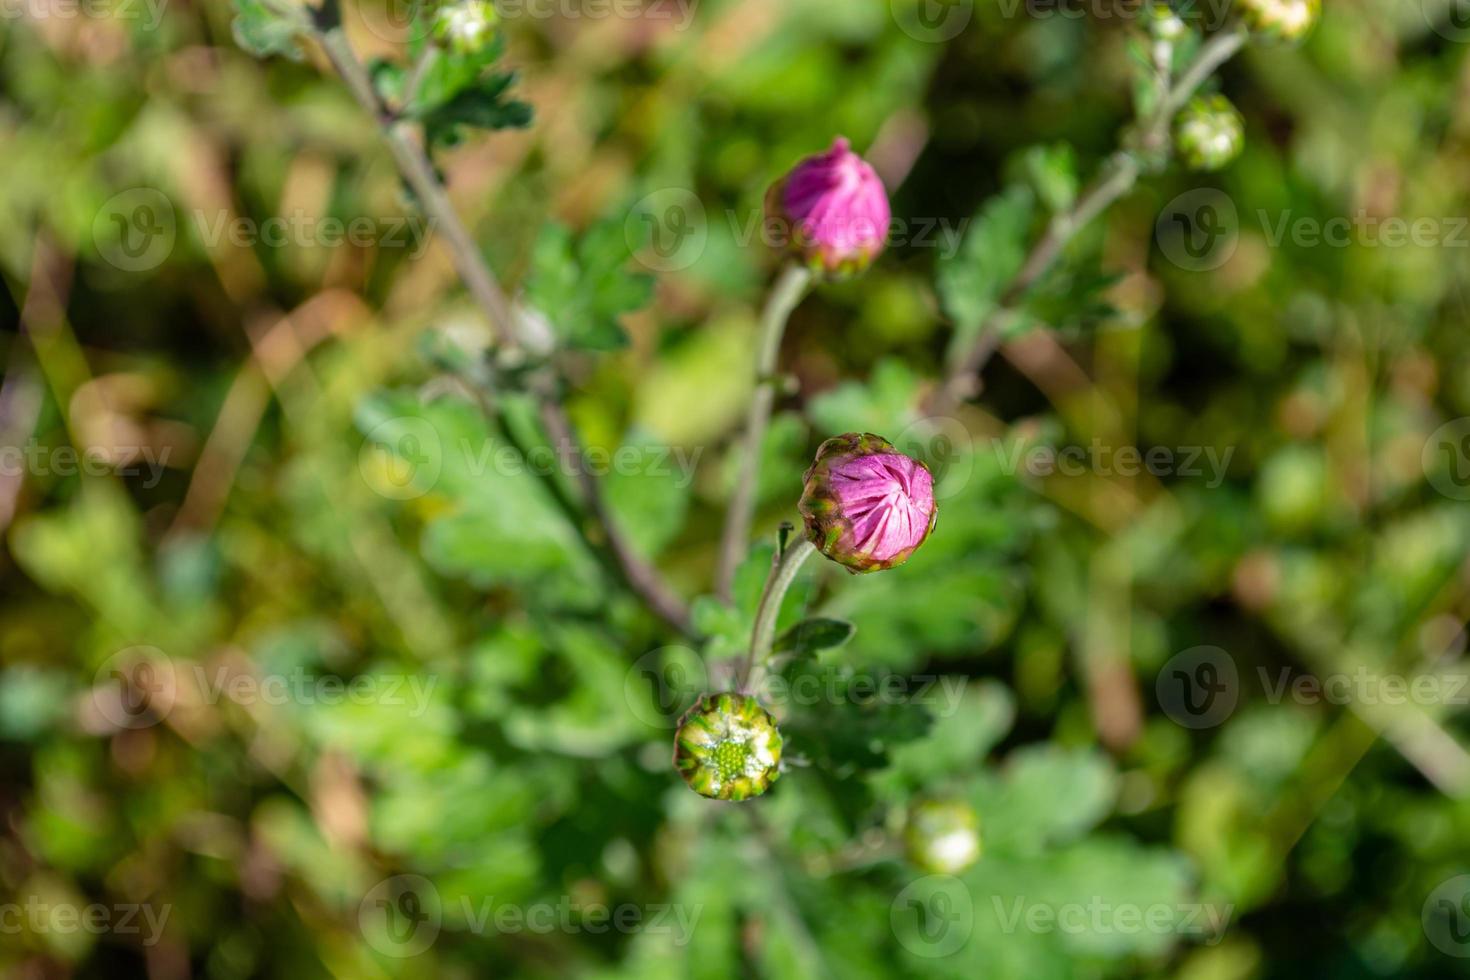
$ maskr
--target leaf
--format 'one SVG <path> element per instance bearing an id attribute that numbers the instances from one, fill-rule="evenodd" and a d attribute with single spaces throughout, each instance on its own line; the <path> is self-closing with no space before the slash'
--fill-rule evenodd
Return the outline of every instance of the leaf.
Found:
<path id="1" fill-rule="evenodd" d="M 423 111 L 421 117 L 429 144 L 434 147 L 448 147 L 456 145 L 463 140 L 465 127 L 491 130 L 528 127 L 533 117 L 533 110 L 529 104 L 505 97 L 507 92 L 516 79 L 515 73 L 492 73 L 469 84 L 441 103 Z"/>
<path id="2" fill-rule="evenodd" d="M 1009 757 L 1001 780 L 981 780 L 974 801 L 985 825 L 987 846 L 1001 854 L 1036 854 L 1050 846 L 1078 839 L 1110 813 L 1117 791 L 1117 773 L 1108 759 L 1095 751 L 1062 748 L 1048 743 L 1018 750 Z"/>
<path id="3" fill-rule="evenodd" d="M 837 671 L 810 660 L 797 659 L 781 672 L 790 691 L 817 690 L 823 694 L 808 705 L 793 697 L 793 710 L 781 723 L 782 732 L 794 749 L 794 754 L 805 755 L 829 777 L 842 780 L 859 770 L 877 769 L 887 765 L 889 751 L 896 745 L 921 737 L 932 723 L 929 712 L 913 704 L 873 694 L 882 689 L 882 675 L 846 670 Z"/>
<path id="4" fill-rule="evenodd" d="M 811 656 L 823 650 L 837 648 L 848 642 L 857 630 L 852 623 L 842 620 L 826 618 L 813 618 L 798 623 L 777 638 L 774 649 L 775 653 L 792 653 L 799 657 Z"/>
<path id="5" fill-rule="evenodd" d="M 515 79 L 513 73 L 487 74 L 487 70 L 499 59 L 504 50 L 504 35 L 498 31 L 493 40 L 478 51 L 461 52 L 451 48 L 441 48 L 421 77 L 412 105 L 406 107 L 407 114 L 414 118 L 423 119 L 439 108 L 451 102 L 463 93 L 476 91 L 498 99 Z"/>
<path id="6" fill-rule="evenodd" d="M 955 322 L 954 350 L 962 348 L 976 333 L 1001 299 L 1002 292 L 1022 267 L 1028 246 L 1035 205 L 1033 192 L 1025 185 L 1015 185 L 988 202 L 972 224 L 962 247 L 954 256 L 940 261 L 937 276 L 937 285 L 945 311 Z"/>
<path id="7" fill-rule="evenodd" d="M 579 602 L 594 594 L 598 575 L 576 532 L 542 486 L 533 460 L 522 458 L 486 421 L 478 409 L 449 398 L 425 403 L 410 395 L 384 392 L 360 401 L 355 422 L 371 443 L 410 469 L 412 477 L 410 501 L 420 495 L 435 501 L 432 518 L 424 529 L 422 548 L 425 559 L 442 574 L 461 577 L 481 587 L 511 584 L 534 586 L 537 599 L 562 599 Z"/>
<path id="8" fill-rule="evenodd" d="M 1024 154 L 1024 164 L 1030 181 L 1042 201 L 1051 212 L 1058 213 L 1068 210 L 1076 200 L 1079 182 L 1075 152 L 1069 143 L 1058 143 L 1048 146 L 1033 146 Z"/>
<path id="9" fill-rule="evenodd" d="M 903 788 L 918 789 L 939 785 L 943 779 L 972 772 L 980 765 L 986 753 L 1010 731 L 1016 714 L 1014 698 L 1003 685 L 993 682 L 978 684 L 968 678 L 942 676 L 922 695 L 930 700 L 935 719 L 934 726 L 921 738 L 893 750 L 891 767 L 876 776 L 877 782 L 895 793 Z M 955 699 L 953 690 L 957 684 L 962 693 Z"/>
<path id="10" fill-rule="evenodd" d="M 896 358 L 885 358 L 876 364 L 867 382 L 849 381 L 813 398 L 809 406 L 809 412 L 819 431 L 830 433 L 853 432 L 870 432 L 895 440 L 915 419 L 914 407 L 919 401 L 920 379 L 910 366 Z"/>
<path id="11" fill-rule="evenodd" d="M 236 15 L 232 24 L 235 41 L 244 50 L 259 58 L 282 55 L 292 60 L 301 60 L 303 56 L 298 39 L 302 26 L 301 18 L 305 17 L 305 10 L 294 16 L 286 14 L 263 0 L 234 0 Z"/>
<path id="12" fill-rule="evenodd" d="M 608 474 L 604 484 L 605 495 L 614 517 L 640 554 L 652 558 L 675 539 L 683 527 L 688 509 L 690 486 L 693 479 L 692 460 L 642 433 L 633 433 L 609 458 Z"/>
<path id="13" fill-rule="evenodd" d="M 639 309 L 652 300 L 653 278 L 627 270 L 632 253 L 620 222 L 604 221 L 595 225 L 575 244 L 568 228 L 552 223 L 544 228 L 532 252 L 532 271 L 525 290 L 528 303 L 551 322 L 566 346 L 581 350 L 610 351 L 627 346 L 627 336 L 618 321 L 623 314 Z"/>

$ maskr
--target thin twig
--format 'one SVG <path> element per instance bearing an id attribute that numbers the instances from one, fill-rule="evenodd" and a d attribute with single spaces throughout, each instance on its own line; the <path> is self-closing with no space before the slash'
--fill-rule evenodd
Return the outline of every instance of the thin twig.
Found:
<path id="1" fill-rule="evenodd" d="M 749 406 L 742 446 L 741 468 L 729 503 L 721 539 L 716 576 L 716 592 L 729 600 L 735 573 L 748 548 L 760 471 L 762 447 L 776 396 L 776 374 L 781 344 L 789 318 L 811 282 L 812 273 L 804 267 L 793 263 L 787 265 L 772 288 L 761 321 L 761 337 L 756 364 L 756 386 Z"/>
<path id="2" fill-rule="evenodd" d="M 954 362 L 945 381 L 929 404 L 930 414 L 945 415 L 973 394 L 981 372 L 997 348 L 1021 301 L 1041 277 L 1046 274 L 1075 235 L 1131 189 L 1144 168 L 1138 150 L 1122 149 L 1113 154 L 1070 211 L 1055 216 L 990 314 L 984 320 L 969 348 Z M 1173 118 L 1211 74 L 1244 47 L 1248 34 L 1242 27 L 1234 26 L 1212 36 L 1201 48 L 1195 60 L 1168 92 L 1140 131 L 1138 142 L 1140 150 L 1155 150 L 1166 141 Z"/>
<path id="3" fill-rule="evenodd" d="M 438 59 L 438 48 L 431 44 L 426 46 L 424 50 L 417 60 L 404 86 L 400 102 L 400 111 L 408 110 L 416 100 L 418 96 L 423 83 L 432 67 Z"/>
<path id="4" fill-rule="evenodd" d="M 337 18 L 335 0 L 328 0 L 319 22 L 332 26 L 310 30 L 360 106 L 375 120 L 399 170 L 416 195 L 433 228 L 446 243 L 459 276 L 488 320 L 501 346 L 509 351 L 521 347 L 511 306 L 466 226 L 460 219 L 422 146 L 411 137 L 411 125 L 397 119 L 379 98 L 365 68 L 348 41 Z M 586 509 L 603 525 L 603 542 L 589 535 L 585 520 L 574 524 L 591 550 L 609 549 L 614 560 L 607 565 L 658 616 L 682 634 L 692 634 L 692 624 L 680 598 L 664 584 L 657 571 L 633 550 L 629 542 L 616 526 L 595 475 L 578 466 L 578 481 Z M 535 392 L 540 402 L 540 416 L 551 442 L 580 454 L 576 434 L 562 406 L 554 383 L 545 383 Z M 554 477 L 549 474 L 541 475 L 554 496 L 561 492 Z"/>

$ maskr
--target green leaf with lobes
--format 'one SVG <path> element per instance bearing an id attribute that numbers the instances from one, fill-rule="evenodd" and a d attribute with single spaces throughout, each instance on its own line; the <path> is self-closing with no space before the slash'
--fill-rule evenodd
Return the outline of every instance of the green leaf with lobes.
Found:
<path id="1" fill-rule="evenodd" d="M 593 226 L 576 242 L 568 229 L 552 222 L 544 228 L 533 250 L 531 274 L 525 292 L 528 304 L 552 323 L 566 346 L 581 350 L 612 351 L 628 345 L 627 335 L 618 321 L 621 316 L 646 306 L 653 297 L 653 278 L 627 270 L 631 253 L 621 222 L 605 221 Z"/>
<path id="2" fill-rule="evenodd" d="M 464 139 L 466 128 L 492 130 L 528 127 L 533 117 L 533 110 L 529 104 L 507 97 L 507 92 L 517 79 L 513 72 L 490 74 L 476 80 L 441 103 L 419 111 L 429 145 L 436 147 L 455 146 Z"/>
<path id="3" fill-rule="evenodd" d="M 799 656 L 814 655 L 820 651 L 839 647 L 848 642 L 857 630 L 852 623 L 842 620 L 827 618 L 811 618 L 797 624 L 777 638 L 774 649 L 778 653 L 793 653 Z"/>
<path id="4" fill-rule="evenodd" d="M 1024 185 L 1014 185 L 987 203 L 972 224 L 959 253 L 941 262 L 937 272 L 937 286 L 945 311 L 955 322 L 954 350 L 963 349 L 1002 300 L 1004 290 L 1022 268 L 1029 243 L 1035 204 L 1033 192 Z"/>

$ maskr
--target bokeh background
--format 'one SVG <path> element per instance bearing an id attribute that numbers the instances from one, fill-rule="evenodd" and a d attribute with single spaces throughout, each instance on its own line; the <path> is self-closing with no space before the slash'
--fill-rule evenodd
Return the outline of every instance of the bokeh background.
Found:
<path id="1" fill-rule="evenodd" d="M 1466 10 L 1428 0 L 1334 0 L 1304 46 L 1252 46 L 1219 76 L 1246 119 L 1246 151 L 1219 175 L 1153 174 L 1075 243 L 1045 290 L 1049 314 L 1001 348 L 974 402 L 937 421 L 924 412 L 960 320 L 944 284 L 1006 268 L 1045 223 L 1045 206 L 1095 169 L 1130 119 L 1135 19 L 1126 5 L 688 0 L 641 9 L 568 3 L 503 7 L 504 59 L 536 116 L 528 128 L 475 136 L 437 158 L 455 203 L 508 288 L 527 284 L 544 227 L 622 230 L 654 286 L 619 352 L 567 354 L 570 414 L 588 444 L 641 461 L 606 478 L 616 519 L 694 608 L 705 644 L 674 637 L 605 574 L 533 477 L 486 456 L 504 441 L 443 367 L 446 352 L 475 351 L 488 335 L 372 128 L 319 55 L 258 60 L 236 46 L 222 0 L 17 1 L 0 7 L 0 254 L 5 468 L 0 477 L 0 969 L 6 976 L 1191 977 L 1438 977 L 1470 974 L 1470 783 L 1464 659 L 1470 602 L 1469 112 Z M 781 260 L 752 233 L 768 183 L 843 133 L 876 164 L 911 230 L 861 279 L 816 289 L 793 316 L 781 359 L 791 376 L 765 447 L 758 527 L 763 542 L 793 516 L 802 470 L 823 437 L 858 428 L 928 456 L 942 477 L 939 530 L 905 569 L 856 580 L 827 565 L 803 577 L 796 605 L 855 623 L 855 637 L 811 666 L 837 695 L 776 706 L 794 765 L 760 802 L 720 806 L 689 793 L 668 764 L 677 703 L 742 642 L 770 548 L 753 553 L 731 608 L 707 598 L 752 370 L 757 312 Z M 910 803 L 933 796 L 966 798 L 980 814 L 986 855 L 956 879 L 928 876 L 894 851 Z M 348 6 L 347 30 L 364 57 L 397 57 L 401 9 Z M 898 677 L 902 698 L 852 697 L 853 678 Z M 1170 451 L 1153 473 L 1119 461 L 1122 447 Z M 1385 230 L 1391 218 L 1429 221 L 1416 241 Z M 673 251 L 641 248 L 639 228 L 675 236 Z M 357 238 L 323 242 L 333 219 Z"/>

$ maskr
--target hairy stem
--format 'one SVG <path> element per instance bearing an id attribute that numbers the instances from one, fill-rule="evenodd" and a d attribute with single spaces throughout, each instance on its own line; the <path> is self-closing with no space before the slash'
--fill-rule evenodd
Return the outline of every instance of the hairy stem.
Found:
<path id="1" fill-rule="evenodd" d="M 1097 177 L 1069 211 L 1054 217 L 1045 234 L 1038 240 L 992 312 L 985 319 L 970 346 L 953 363 L 945 381 L 928 406 L 932 414 L 947 414 L 975 392 L 979 374 L 1000 345 L 1002 335 L 1026 294 L 1052 266 L 1073 237 L 1131 189 L 1144 168 L 1138 151 L 1122 148 L 1109 157 Z M 1208 77 L 1243 47 L 1249 35 L 1238 24 L 1215 34 L 1203 45 L 1195 59 L 1164 97 L 1140 130 L 1139 146 L 1154 150 L 1165 143 L 1173 119 Z"/>
<path id="2" fill-rule="evenodd" d="M 746 661 L 740 676 L 739 690 L 749 693 L 755 670 L 764 665 L 771 652 L 779 612 L 786 594 L 803 564 L 817 550 L 811 542 L 803 538 L 787 546 L 785 551 L 774 558 L 772 568 L 760 598 Z"/>
<path id="3" fill-rule="evenodd" d="M 339 25 L 313 32 L 333 67 L 361 107 L 374 118 L 400 172 L 417 197 L 434 230 L 448 246 L 456 271 L 488 320 L 502 348 L 513 350 L 520 346 L 509 301 L 464 223 L 460 220 L 423 147 L 412 137 L 410 124 L 397 120 L 377 96 L 367 72 Z M 583 539 L 594 552 L 611 558 L 604 564 L 662 620 L 685 635 L 692 635 L 692 624 L 682 601 L 662 580 L 655 568 L 637 555 L 614 521 L 595 475 L 584 466 L 576 466 L 577 482 L 587 510 L 602 527 L 601 540 L 589 533 L 585 520 L 572 521 Z M 561 403 L 555 381 L 547 377 L 533 383 L 532 392 L 539 401 L 541 422 L 554 446 L 581 459 L 580 443 Z M 564 492 L 550 473 L 541 476 L 554 498 L 561 502 Z M 501 414 L 490 404 L 494 418 Z"/>
<path id="4" fill-rule="evenodd" d="M 748 411 L 742 443 L 741 467 L 728 507 L 720 544 L 716 578 L 716 591 L 722 598 L 729 599 L 734 575 L 748 547 L 760 469 L 761 451 L 776 395 L 779 352 L 789 318 L 810 284 L 813 273 L 796 263 L 789 263 L 772 288 L 762 317 L 756 367 L 756 385 Z"/>

